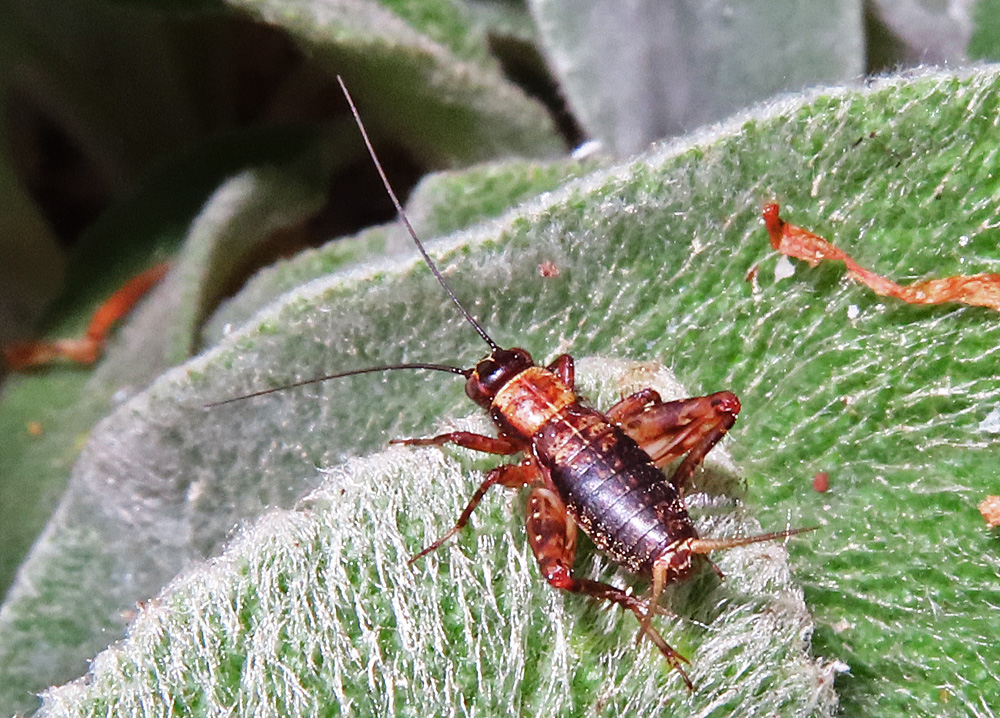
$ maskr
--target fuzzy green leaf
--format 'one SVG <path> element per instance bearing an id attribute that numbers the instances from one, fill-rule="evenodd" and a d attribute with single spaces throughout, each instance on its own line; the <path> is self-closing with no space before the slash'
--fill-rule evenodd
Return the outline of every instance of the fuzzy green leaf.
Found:
<path id="1" fill-rule="evenodd" d="M 456 517 L 480 479 L 490 460 L 470 462 L 470 453 L 395 448 L 333 468 L 295 511 L 268 512 L 231 544 L 222 557 L 173 582 L 166 592 L 142 608 L 123 645 L 99 655 L 88 679 L 48 693 L 43 715 L 148 714 L 145 706 L 170 703 L 182 714 L 203 705 L 226 712 L 278 716 L 313 715 L 324 710 L 359 715 L 409 714 L 448 715 L 461 705 L 491 715 L 562 715 L 583 710 L 609 716 L 655 711 L 686 715 L 720 704 L 737 713 L 772 711 L 787 705 L 815 707 L 820 714 L 831 715 L 833 669 L 807 654 L 812 623 L 779 545 L 759 545 L 731 551 L 718 560 L 728 579 L 720 583 L 710 571 L 670 595 L 669 605 L 685 619 L 658 619 L 668 639 L 693 660 L 689 675 L 699 688 L 691 694 L 652 646 L 634 647 L 635 619 L 574 596 L 556 595 L 540 578 L 520 524 L 525 501 L 492 494 L 462 538 L 412 567 L 407 559 Z M 737 507 L 744 490 L 729 461 L 720 451 L 689 496 L 703 535 L 760 533 L 760 525 Z M 620 361 L 589 360 L 578 364 L 582 390 L 603 404 L 640 386 L 654 386 L 667 398 L 684 393 L 662 368 Z M 635 582 L 584 547 L 580 561 L 585 571 L 627 586 Z M 481 418 L 459 423 L 480 432 L 488 427 Z"/>
<path id="2" fill-rule="evenodd" d="M 8 378 L 0 395 L 0 425 L 7 440 L 0 457 L 0 590 L 6 591 L 17 568 L 65 489 L 72 465 L 92 425 L 127 396 L 136 393 L 166 369 L 191 355 L 202 318 L 244 256 L 269 238 L 271 231 L 309 215 L 322 200 L 320 173 L 303 166 L 298 154 L 315 155 L 318 144 L 310 133 L 275 129 L 221 138 L 166 166 L 127 202 L 120 203 L 87 233 L 73 253 L 67 293 L 54 308 L 46 334 L 50 339 L 82 335 L 93 311 L 133 274 L 163 259 L 187 237 L 185 250 L 174 260 L 172 272 L 149 300 L 135 310 L 130 325 L 114 338 L 96 371 L 64 366 Z M 211 189 L 232 167 L 234 154 L 246 158 L 249 142 L 255 159 L 283 164 L 246 172 L 230 179 L 210 199 Z"/>
<path id="3" fill-rule="evenodd" d="M 501 344 L 519 343 L 543 361 L 560 352 L 664 361 L 695 394 L 729 387 L 744 403 L 729 445 L 748 482 L 747 500 L 766 529 L 818 524 L 823 528 L 790 543 L 791 566 L 817 623 L 812 651 L 849 669 L 836 683 L 843 714 L 875 716 L 973 714 L 998 703 L 1000 649 L 991 636 L 1000 589 L 997 537 L 987 532 L 975 504 L 996 489 L 998 436 L 987 419 L 1000 404 L 995 355 L 1000 342 L 1000 317 L 990 310 L 960 306 L 916 307 L 877 297 L 826 264 L 779 281 L 758 214 L 762 200 L 780 200 L 788 219 L 830 238 L 860 262 L 897 280 L 997 270 L 995 118 L 1000 110 L 1000 76 L 991 68 L 958 75 L 927 73 L 885 81 L 863 90 L 819 92 L 744 116 L 720 129 L 661 148 L 632 163 L 593 173 L 490 223 L 460 232 L 433 248 L 456 292 Z M 324 711 L 425 710 L 398 699 L 440 687 L 462 697 L 452 711 L 492 713 L 501 694 L 526 714 L 585 713 L 606 694 L 609 714 L 829 715 L 830 702 L 809 703 L 785 663 L 715 662 L 697 624 L 670 631 L 703 692 L 662 702 L 678 684 L 662 665 L 630 645 L 634 621 L 549 591 L 531 568 L 507 501 L 495 496 L 472 529 L 413 574 L 382 572 L 447 527 L 475 479 L 465 457 L 425 485 L 412 467 L 439 455 L 398 449 L 333 470 L 316 506 L 255 521 L 222 559 L 174 585 L 137 627 L 137 638 L 161 636 L 149 653 L 159 660 L 172 645 L 179 653 L 158 675 L 181 688 L 168 695 L 176 712 L 242 711 L 270 696 L 322 695 Z M 332 371 L 396 361 L 453 361 L 467 366 L 484 353 L 424 267 L 410 259 L 368 263 L 292 291 L 201 358 L 171 372 L 98 425 L 74 472 L 70 491 L 0 614 L 1 685 L 22 685 L 49 665 L 76 666 L 125 622 L 116 613 L 155 593 L 181 569 L 224 546 L 235 521 L 258 518 L 266 505 L 291 507 L 346 457 L 382 449 L 389 438 L 432 432 L 468 413 L 457 379 L 406 374 L 360 377 L 206 411 L 201 403 Z M 49 695 L 52 715 L 73 704 L 103 715 L 129 686 L 117 682 L 73 685 Z M 270 603 L 195 613 L 186 597 L 234 596 L 240 574 Z M 276 674 L 233 648 L 250 639 L 312 671 Z M 521 621 L 552 637 L 552 664 L 521 648 Z M 113 652 L 98 659 L 95 674 L 149 683 Z M 745 613 L 765 652 L 788 644 L 788 633 Z M 736 564 L 722 590 L 740 590 L 763 569 Z M 195 662 L 185 647 L 198 643 L 230 658 L 224 663 Z M 372 670 L 295 683 L 337 666 L 372 665 Z M 443 632 L 420 635 L 419 628 L 423 611 L 438 612 Z M 270 560 L 272 582 L 251 571 L 250 553 Z M 376 486 L 366 468 L 389 461 L 397 469 Z M 308 600 L 313 582 L 339 594 L 323 605 Z M 182 631 L 156 634 L 151 628 L 184 616 L 192 617 Z M 830 473 L 831 491 L 815 494 L 810 481 L 819 469 Z M 713 615 L 715 605 L 696 586 L 690 604 Z M 379 592 L 373 603 L 351 601 L 359 586 Z M 341 663 L 321 663 L 320 642 L 341 656 Z M 531 578 L 523 595 L 511 588 L 520 570 Z M 476 662 L 450 654 L 471 643 Z M 555 278 L 536 271 L 545 260 L 560 270 Z M 657 677 L 633 683 L 626 669 Z M 493 645 L 495 626 L 513 643 Z M 351 606 L 350 614 L 326 615 L 336 605 Z M 742 635 L 728 623 L 721 637 Z"/>
<path id="4" fill-rule="evenodd" d="M 569 159 L 546 162 L 514 159 L 476 166 L 459 171 L 435 173 L 424 178 L 413 191 L 407 212 L 409 220 L 419 236 L 427 239 L 463 229 L 481 221 L 498 216 L 521 201 L 555 188 L 569 179 L 581 175 L 597 166 L 595 159 L 583 162 Z M 367 229 L 353 237 L 337 239 L 318 249 L 306 251 L 289 260 L 276 263 L 252 278 L 236 297 L 224 303 L 207 322 L 203 334 L 204 345 L 210 346 L 235 327 L 240 326 L 259 310 L 282 294 L 306 282 L 325 276 L 354 263 L 388 254 L 411 253 L 413 241 L 399 222 Z"/>
<path id="5" fill-rule="evenodd" d="M 568 102 L 588 133 L 622 157 L 642 150 L 649 143 L 725 117 L 735 111 L 783 91 L 796 91 L 815 84 L 847 81 L 858 76 L 864 69 L 865 54 L 861 0 L 830 0 L 810 3 L 787 0 L 745 3 L 702 3 L 680 4 L 655 0 L 634 0 L 626 4 L 612 0 L 531 0 L 530 4 L 551 66 L 560 80 Z"/>
<path id="6" fill-rule="evenodd" d="M 290 35 L 322 69 L 332 75 L 343 75 L 364 113 L 367 123 L 374 133 L 388 135 L 431 163 L 464 162 L 514 155 L 543 156 L 557 153 L 563 148 L 545 108 L 503 77 L 499 64 L 488 54 L 485 35 L 463 4 L 449 0 L 344 0 L 333 4 L 315 0 L 227 0 L 227 4 L 260 21 L 275 25 Z"/>

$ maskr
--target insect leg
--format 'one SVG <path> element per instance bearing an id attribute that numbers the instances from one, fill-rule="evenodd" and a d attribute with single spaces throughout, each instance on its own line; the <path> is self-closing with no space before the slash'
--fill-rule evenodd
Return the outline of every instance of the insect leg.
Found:
<path id="1" fill-rule="evenodd" d="M 509 488 L 518 488 L 536 481 L 541 478 L 537 464 L 529 457 L 520 463 L 502 465 L 489 471 L 485 479 L 470 500 L 453 528 L 408 560 L 410 564 L 429 553 L 435 550 L 461 530 L 468 522 L 472 514 L 487 492 L 493 485 L 500 484 Z"/>
<path id="2" fill-rule="evenodd" d="M 565 383 L 571 388 L 575 388 L 575 368 L 572 356 L 565 354 L 561 354 L 546 368 L 556 374 Z"/>
<path id="3" fill-rule="evenodd" d="M 644 410 L 641 403 L 643 391 L 633 395 L 613 407 L 608 416 L 649 455 L 659 467 L 687 454 L 673 474 L 670 481 L 681 489 L 709 451 L 734 424 L 740 408 L 739 400 L 732 392 L 722 391 L 710 395 L 666 402 L 652 401 Z"/>
<path id="4" fill-rule="evenodd" d="M 434 437 L 411 439 L 393 439 L 390 443 L 407 445 L 426 446 L 438 446 L 448 443 L 452 443 L 462 447 L 487 453 L 502 455 L 511 455 L 526 448 L 524 443 L 505 436 L 492 437 L 465 431 L 448 432 Z"/>
<path id="5" fill-rule="evenodd" d="M 672 564 L 676 561 L 680 563 L 686 563 L 690 561 L 691 549 L 691 539 L 671 544 L 665 552 L 656 558 L 651 569 L 652 578 L 651 595 L 649 601 L 650 608 L 640 620 L 640 636 L 648 630 L 654 607 L 658 606 L 662 592 L 667 583 L 667 576 Z M 719 575 L 720 579 L 724 577 L 713 562 L 713 567 Z"/>
<path id="6" fill-rule="evenodd" d="M 653 627 L 649 625 L 647 614 L 655 610 L 652 605 L 608 584 L 591 580 L 574 578 L 572 567 L 575 559 L 577 529 L 576 524 L 569 515 L 565 506 L 556 493 L 550 489 L 536 488 L 530 494 L 526 523 L 528 540 L 543 575 L 553 587 L 571 592 L 584 594 L 600 600 L 611 601 L 633 612 L 639 620 L 643 632 L 658 648 L 672 667 L 679 672 L 689 689 L 693 689 L 693 685 L 681 665 L 688 661 L 673 649 Z"/>
<path id="7" fill-rule="evenodd" d="M 605 416 L 613 423 L 621 427 L 626 420 L 633 418 L 640 414 L 651 404 L 663 404 L 662 400 L 658 392 L 651 388 L 645 388 L 623 399 L 608 409 Z"/>

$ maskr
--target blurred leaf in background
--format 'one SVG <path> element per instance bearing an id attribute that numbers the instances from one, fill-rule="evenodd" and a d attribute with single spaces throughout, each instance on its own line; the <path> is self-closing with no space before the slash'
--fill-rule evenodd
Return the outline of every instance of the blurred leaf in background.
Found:
<path id="1" fill-rule="evenodd" d="M 865 90 L 809 91 L 924 62 L 959 64 L 1000 58 L 997 2 L 760 2 L 747 3 L 467 0 L 47 3 L 3 0 L 0 61 L 4 139 L 0 162 L 0 339 L 79 334 L 93 308 L 130 276 L 163 259 L 174 267 L 92 372 L 66 366 L 4 379 L 0 411 L 0 714 L 35 708 L 35 693 L 85 674 L 88 660 L 119 638 L 143 601 L 130 636 L 93 662 L 91 678 L 47 693 L 45 713 L 67 715 L 170 711 L 274 714 L 411 712 L 437 696 L 431 713 L 581 714 L 830 715 L 839 701 L 844 715 L 988 715 L 1000 702 L 990 611 L 999 601 L 997 537 L 985 531 L 974 506 L 997 489 L 996 437 L 986 419 L 1000 402 L 993 361 L 996 317 L 985 309 L 907 307 L 865 294 L 834 267 L 803 268 L 779 282 L 757 214 L 763 201 L 780 200 L 789 220 L 820 232 L 872 268 L 901 279 L 996 270 L 996 78 L 993 70 L 908 74 Z M 351 88 L 390 176 L 403 196 L 427 171 L 409 206 L 420 232 L 438 244 L 455 290 L 502 342 L 524 344 L 541 359 L 562 351 L 668 364 L 693 393 L 732 388 L 745 406 L 730 446 L 741 468 L 716 516 L 706 493 L 705 527 L 735 531 L 751 526 L 824 525 L 783 552 L 734 556 L 726 584 L 679 589 L 671 601 L 683 617 L 669 635 L 693 662 L 699 690 L 689 696 L 651 652 L 633 647 L 634 621 L 548 590 L 525 552 L 518 501 L 497 495 L 463 538 L 411 574 L 404 559 L 445 526 L 489 461 L 450 456 L 442 470 L 422 471 L 399 449 L 361 460 L 394 437 L 431 432 L 468 414 L 460 388 L 415 375 L 359 379 L 207 413 L 203 402 L 332 371 L 392 361 L 476 361 L 481 350 L 415 259 L 335 89 L 339 73 Z M 803 489 L 819 470 L 830 473 L 829 494 Z M 582 570 L 607 575 L 613 568 L 587 553 Z M 743 109 L 776 93 L 804 91 L 751 111 Z M 567 154 L 588 139 L 598 143 L 587 159 Z M 651 141 L 694 132 L 648 152 Z"/>

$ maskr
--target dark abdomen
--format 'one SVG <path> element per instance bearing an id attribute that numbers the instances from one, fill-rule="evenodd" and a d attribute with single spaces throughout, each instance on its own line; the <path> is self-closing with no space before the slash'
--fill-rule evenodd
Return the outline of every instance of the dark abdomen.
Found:
<path id="1" fill-rule="evenodd" d="M 654 561 L 671 543 L 697 536 L 677 491 L 639 446 L 597 411 L 576 404 L 566 408 L 539 431 L 533 439 L 537 458 L 549 471 L 555 487 L 578 523 L 599 548 L 615 560 L 638 573 L 649 574 Z"/>

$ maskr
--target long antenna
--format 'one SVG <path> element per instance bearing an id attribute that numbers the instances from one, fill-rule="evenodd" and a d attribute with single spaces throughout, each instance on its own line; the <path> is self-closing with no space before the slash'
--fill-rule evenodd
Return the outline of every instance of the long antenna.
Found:
<path id="1" fill-rule="evenodd" d="M 337 80 L 346 98 L 372 160 L 393 203 L 401 220 L 433 274 L 469 323 L 494 352 L 500 348 L 479 323 L 461 303 L 448 284 L 428 254 L 408 219 L 403 208 L 389 182 L 378 159 L 354 102 L 342 78 L 338 75 Z"/>
<path id="2" fill-rule="evenodd" d="M 440 371 L 464 376 L 468 376 L 472 371 L 446 365 L 419 363 L 408 363 L 371 367 L 332 374 L 301 381 L 285 385 L 205 404 L 204 408 L 211 408 L 310 384 L 317 383 L 332 379 L 378 372 L 406 369 Z"/>

